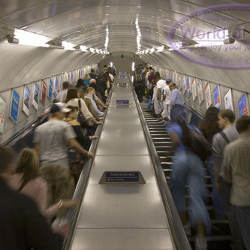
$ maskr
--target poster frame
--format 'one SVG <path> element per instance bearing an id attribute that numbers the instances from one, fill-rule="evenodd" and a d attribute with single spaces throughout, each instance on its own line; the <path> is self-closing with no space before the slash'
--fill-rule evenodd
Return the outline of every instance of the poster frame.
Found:
<path id="1" fill-rule="evenodd" d="M 211 87 L 209 82 L 206 82 L 205 87 L 205 94 L 206 108 L 208 109 L 212 104 L 211 91 Z"/>
<path id="2" fill-rule="evenodd" d="M 30 112 L 31 100 L 31 93 L 30 88 L 26 85 L 25 84 L 23 91 L 23 103 L 22 110 L 26 116 L 29 116 Z M 28 98 L 25 97 L 27 96 Z M 26 101 L 27 100 L 29 101 Z"/>
<path id="3" fill-rule="evenodd" d="M 11 95 L 10 113 L 10 118 L 16 125 L 18 122 L 20 106 L 20 96 L 16 90 L 14 89 L 13 88 Z M 15 104 L 15 108 L 14 110 L 14 106 Z"/>

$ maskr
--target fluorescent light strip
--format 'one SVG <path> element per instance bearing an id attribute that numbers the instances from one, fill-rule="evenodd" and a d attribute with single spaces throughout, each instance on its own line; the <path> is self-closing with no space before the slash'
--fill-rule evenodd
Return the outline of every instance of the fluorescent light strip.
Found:
<path id="1" fill-rule="evenodd" d="M 50 46 L 46 43 L 51 40 L 50 38 L 45 36 L 41 35 L 26 31 L 19 29 L 15 29 L 14 32 L 14 37 L 19 40 L 19 44 L 26 45 L 42 47 L 48 47 Z"/>
<path id="2" fill-rule="evenodd" d="M 135 71 L 135 62 L 132 62 L 132 71 Z"/>
<path id="3" fill-rule="evenodd" d="M 75 48 L 73 48 L 77 45 L 64 41 L 62 41 L 62 46 L 63 46 L 65 50 L 75 50 Z"/>
<path id="4" fill-rule="evenodd" d="M 81 45 L 80 48 L 81 51 L 86 52 L 88 51 L 88 47 L 86 46 Z"/>

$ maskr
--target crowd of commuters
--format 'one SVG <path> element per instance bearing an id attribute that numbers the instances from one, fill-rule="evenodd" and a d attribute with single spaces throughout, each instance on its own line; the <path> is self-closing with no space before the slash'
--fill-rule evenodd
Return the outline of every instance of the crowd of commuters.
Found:
<path id="1" fill-rule="evenodd" d="M 166 129 L 173 142 L 173 150 L 174 152 L 171 178 L 169 184 L 177 209 L 178 210 L 187 235 L 191 235 L 191 228 L 195 229 L 196 233 L 195 242 L 195 246 L 196 250 L 203 250 L 207 249 L 206 235 L 210 234 L 211 228 L 211 220 L 206 205 L 206 201 L 208 193 L 205 183 L 206 168 L 211 178 L 212 188 L 212 200 L 216 218 L 221 219 L 228 219 L 232 236 L 232 250 L 250 250 L 250 152 L 250 116 L 245 116 L 241 117 L 235 122 L 236 118 L 234 112 L 230 110 L 220 110 L 215 107 L 209 107 L 204 117 L 200 122 L 198 127 L 192 124 L 188 124 L 186 112 L 184 106 L 184 98 L 182 94 L 178 89 L 177 85 L 169 79 L 164 80 L 152 67 L 142 67 L 138 69 L 134 85 L 138 98 L 141 103 L 147 97 L 148 102 L 147 108 L 152 112 L 155 117 L 166 121 Z M 186 194 L 186 187 L 187 185 L 190 199 L 188 208 L 185 200 Z"/>
<path id="2" fill-rule="evenodd" d="M 75 87 L 67 81 L 62 84 L 62 89 L 49 109 L 44 112 L 42 116 L 46 116 L 46 121 L 35 129 L 33 140 L 34 148 L 24 148 L 17 157 L 13 150 L 0 145 L 0 197 L 4 204 L 1 209 L 0 219 L 1 223 L 0 236 L 0 249 L 9 250 L 23 250 L 30 249 L 51 250 L 62 249 L 63 239 L 67 235 L 68 227 L 67 222 L 59 226 L 55 221 L 64 219 L 68 208 L 78 207 L 78 201 L 72 200 L 73 194 L 80 174 L 86 160 L 95 156 L 89 150 L 92 141 L 98 138 L 95 134 L 96 127 L 102 123 L 108 94 L 113 85 L 114 79 L 111 68 L 105 67 L 105 71 L 99 75 L 92 69 L 90 73 L 85 75 L 83 79 L 78 79 Z"/>

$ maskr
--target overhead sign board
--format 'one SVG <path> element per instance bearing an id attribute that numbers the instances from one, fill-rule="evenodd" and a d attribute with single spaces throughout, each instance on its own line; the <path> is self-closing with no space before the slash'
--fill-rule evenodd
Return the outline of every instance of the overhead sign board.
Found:
<path id="1" fill-rule="evenodd" d="M 113 184 L 117 183 L 132 184 L 145 184 L 145 181 L 140 171 L 105 171 L 99 183 L 102 184 Z"/>

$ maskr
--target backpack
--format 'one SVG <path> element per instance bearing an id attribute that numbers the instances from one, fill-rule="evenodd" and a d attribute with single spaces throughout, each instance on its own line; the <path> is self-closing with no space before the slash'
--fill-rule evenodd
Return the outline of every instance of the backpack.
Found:
<path id="1" fill-rule="evenodd" d="M 191 145 L 190 143 L 191 149 L 196 155 L 198 155 L 201 160 L 204 161 L 210 156 L 211 156 L 212 152 L 212 148 L 208 141 L 207 140 L 202 134 L 197 131 L 193 129 L 190 129 Z"/>

